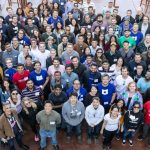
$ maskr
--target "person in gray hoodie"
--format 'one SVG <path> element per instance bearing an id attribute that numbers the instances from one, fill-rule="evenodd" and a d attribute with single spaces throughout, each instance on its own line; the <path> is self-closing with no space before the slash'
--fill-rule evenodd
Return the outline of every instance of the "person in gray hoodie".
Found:
<path id="1" fill-rule="evenodd" d="M 77 93 L 74 93 L 74 92 L 70 94 L 69 99 L 68 101 L 63 104 L 62 111 L 62 115 L 66 123 L 67 131 L 67 143 L 70 143 L 71 139 L 72 132 L 73 128 L 75 128 L 78 141 L 78 142 L 80 145 L 82 141 L 81 136 L 81 123 L 84 118 L 85 109 L 83 103 L 78 101 L 78 100 L 77 96 L 78 97 Z"/>
<path id="2" fill-rule="evenodd" d="M 85 111 L 85 119 L 87 123 L 88 128 L 87 133 L 88 137 L 87 142 L 89 144 L 91 144 L 91 138 L 94 137 L 95 144 L 98 144 L 98 138 L 100 131 L 101 125 L 102 127 L 102 123 L 104 116 L 104 107 L 100 104 L 100 100 L 99 97 L 93 97 L 92 102 L 92 104 L 87 107 Z"/>

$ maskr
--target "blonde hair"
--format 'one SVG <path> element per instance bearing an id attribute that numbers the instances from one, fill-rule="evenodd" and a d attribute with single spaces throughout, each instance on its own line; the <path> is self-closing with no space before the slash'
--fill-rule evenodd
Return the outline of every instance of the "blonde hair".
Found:
<path id="1" fill-rule="evenodd" d="M 135 84 L 136 90 L 135 88 L 136 93 L 138 90 L 136 82 L 132 81 L 134 82 L 130 82 L 127 87 L 128 92 L 129 90 L 129 88 L 131 84 Z"/>
<path id="2" fill-rule="evenodd" d="M 27 108 L 28 107 L 26 107 L 24 102 L 27 101 L 29 101 L 31 103 L 31 107 L 35 110 L 37 109 L 37 105 L 33 102 L 33 100 L 28 97 L 24 97 L 22 100 L 21 105 L 22 105 L 22 109 L 27 113 L 25 114 L 29 114 L 29 112 Z"/>

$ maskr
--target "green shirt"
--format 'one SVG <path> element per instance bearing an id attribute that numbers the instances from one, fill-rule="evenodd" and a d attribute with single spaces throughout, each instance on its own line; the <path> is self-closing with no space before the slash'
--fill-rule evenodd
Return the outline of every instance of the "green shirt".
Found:
<path id="1" fill-rule="evenodd" d="M 135 46 L 136 46 L 136 44 L 135 40 L 131 37 L 126 38 L 125 36 L 121 36 L 118 40 L 118 42 L 121 48 L 123 47 L 123 45 L 124 41 L 128 41 L 129 43 L 129 47 L 132 48 Z"/>
<path id="2" fill-rule="evenodd" d="M 52 110 L 50 114 L 46 114 L 45 110 L 40 111 L 36 116 L 36 119 L 40 126 L 40 129 L 43 129 L 49 131 L 56 129 L 56 125 L 60 124 L 61 123 L 61 119 L 60 114 L 53 110 Z"/>

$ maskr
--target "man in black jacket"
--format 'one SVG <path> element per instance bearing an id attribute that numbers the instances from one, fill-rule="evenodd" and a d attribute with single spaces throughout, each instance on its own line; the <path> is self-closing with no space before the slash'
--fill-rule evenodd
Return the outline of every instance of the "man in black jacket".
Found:
<path id="1" fill-rule="evenodd" d="M 12 23 L 9 24 L 8 33 L 9 41 L 11 41 L 14 36 L 16 36 L 19 30 L 19 29 L 23 29 L 23 28 L 19 22 L 18 24 L 18 19 L 17 15 L 13 15 L 12 18 Z"/>
<path id="2" fill-rule="evenodd" d="M 89 70 L 84 71 L 82 81 L 84 87 L 87 91 L 88 93 L 90 90 L 92 85 L 93 85 L 97 86 L 99 82 L 100 84 L 101 80 L 101 75 L 98 71 L 97 69 L 97 65 L 95 64 L 91 64 L 90 68 L 89 69 Z"/>
<path id="3" fill-rule="evenodd" d="M 74 69 L 73 67 L 73 73 L 74 71 L 77 75 L 78 73 L 78 75 L 80 82 L 82 81 L 82 77 L 84 72 L 86 69 L 86 68 L 81 62 L 80 64 L 79 57 L 75 56 L 74 55 L 71 59 L 71 61 L 73 65 Z"/>

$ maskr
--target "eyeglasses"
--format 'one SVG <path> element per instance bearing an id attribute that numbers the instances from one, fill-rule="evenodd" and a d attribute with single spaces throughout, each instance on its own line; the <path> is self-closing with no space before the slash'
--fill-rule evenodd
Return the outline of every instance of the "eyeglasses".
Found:
<path id="1" fill-rule="evenodd" d="M 29 105 L 30 103 L 31 102 L 26 102 L 25 105 Z"/>
<path id="2" fill-rule="evenodd" d="M 19 93 L 12 93 L 12 95 L 17 95 Z"/>
<path id="3" fill-rule="evenodd" d="M 139 109 L 141 107 L 135 106 L 133 107 Z"/>
<path id="4" fill-rule="evenodd" d="M 96 52 L 99 53 L 103 53 L 100 51 Z"/>

